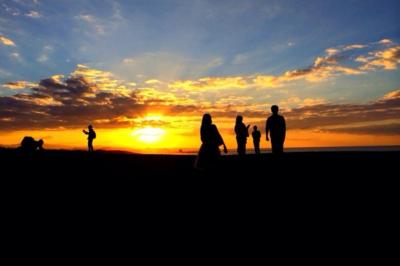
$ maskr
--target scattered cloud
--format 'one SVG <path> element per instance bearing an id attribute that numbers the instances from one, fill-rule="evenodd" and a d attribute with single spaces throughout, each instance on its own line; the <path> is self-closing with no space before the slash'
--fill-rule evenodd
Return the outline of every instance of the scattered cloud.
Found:
<path id="1" fill-rule="evenodd" d="M 398 46 L 391 47 L 384 50 L 378 51 L 370 52 L 368 56 L 359 56 L 356 60 L 365 64 L 360 69 L 367 70 L 373 70 L 380 69 L 391 70 L 395 70 L 400 63 L 400 45 L 396 45 Z"/>
<path id="2" fill-rule="evenodd" d="M 94 16 L 89 14 L 81 14 L 83 15 L 78 15 L 76 18 L 81 21 L 85 22 L 88 25 L 94 30 L 97 35 L 105 35 L 105 28 L 101 22 Z"/>
<path id="3" fill-rule="evenodd" d="M 153 79 L 145 81 L 146 84 L 153 85 L 162 83 L 162 82 L 156 79 Z"/>
<path id="4" fill-rule="evenodd" d="M 72 75 L 63 81 L 57 76 L 41 80 L 38 85 L 31 88 L 31 94 L 19 93 L 12 96 L 6 96 L 0 97 L 0 117 L 7 117 L 11 118 L 12 122 L 6 121 L 0 121 L 0 129 L 7 130 L 12 130 L 24 128 L 55 128 L 59 127 L 70 128 L 76 127 L 91 121 L 105 119 L 112 121 L 117 121 L 120 116 L 129 116 L 132 114 L 140 114 L 143 110 L 143 106 L 138 103 L 134 91 L 129 95 L 121 94 L 118 89 L 105 91 L 98 88 L 97 84 L 89 82 L 84 76 Z M 9 83 L 5 86 L 16 88 L 21 88 L 28 85 L 27 83 L 19 82 L 17 83 Z M 127 126 L 127 122 L 116 122 L 112 125 Z"/>
<path id="5" fill-rule="evenodd" d="M 1 85 L 5 88 L 15 90 L 30 89 L 28 93 L 17 93 L 12 96 L 0 96 L 0 117 L 8 118 L 0 121 L 0 130 L 11 130 L 31 128 L 75 128 L 92 121 L 98 127 L 132 127 L 139 117 L 144 117 L 149 110 L 155 110 L 171 116 L 190 117 L 196 117 L 205 112 L 210 112 L 217 117 L 226 118 L 231 118 L 240 113 L 252 120 L 264 120 L 269 114 L 265 102 L 259 103 L 254 96 L 234 94 L 230 95 L 222 93 L 212 102 L 202 96 L 210 94 L 209 88 L 224 88 L 228 87 L 239 88 L 246 87 L 250 81 L 239 77 L 219 78 L 209 77 L 190 82 L 186 81 L 170 84 L 169 89 L 154 87 L 143 87 L 135 86 L 132 90 L 131 85 L 115 78 L 111 72 L 91 68 L 85 65 L 80 65 L 66 78 L 62 75 L 54 75 L 48 78 L 41 80 L 38 84 L 25 81 L 11 82 Z M 298 129 L 310 129 L 340 133 L 361 134 L 395 134 L 400 124 L 400 89 L 388 92 L 379 99 L 365 104 L 336 104 L 328 103 L 322 98 L 303 98 L 292 96 L 280 102 L 282 113 L 286 118 L 289 130 Z M 158 80 L 148 80 L 147 85 L 160 84 Z M 174 91 L 183 88 L 190 91 Z M 382 131 L 377 130 L 378 125 Z"/>
<path id="6" fill-rule="evenodd" d="M 386 94 L 381 98 L 384 100 L 389 100 L 400 99 L 400 89 L 398 90 L 392 91 Z"/>
<path id="7" fill-rule="evenodd" d="M 47 54 L 41 54 L 41 55 L 37 57 L 37 61 L 41 63 L 44 63 L 48 61 L 48 59 L 49 59 Z"/>
<path id="8" fill-rule="evenodd" d="M 123 64 L 132 64 L 136 61 L 132 58 L 124 58 L 122 61 Z"/>
<path id="9" fill-rule="evenodd" d="M 370 135 L 381 136 L 379 135 L 388 136 L 399 136 L 400 134 L 400 123 L 391 123 L 389 124 L 380 125 L 354 126 L 348 127 L 344 126 L 344 127 L 325 129 L 323 131 L 331 132 L 336 133 L 342 133 L 360 135 Z"/>
<path id="10" fill-rule="evenodd" d="M 392 44 L 393 42 L 389 39 L 383 39 L 378 42 L 381 44 Z"/>
<path id="11" fill-rule="evenodd" d="M 349 45 L 344 47 L 343 50 L 346 51 L 356 49 L 362 49 L 367 47 L 366 45 L 356 44 L 352 44 L 354 45 Z"/>
<path id="12" fill-rule="evenodd" d="M 3 76 L 11 76 L 11 73 L 8 71 L 1 68 L 0 69 L 0 75 Z"/>
<path id="13" fill-rule="evenodd" d="M 344 132 L 344 128 L 349 128 L 354 124 L 360 123 L 381 124 L 386 121 L 395 121 L 400 124 L 400 90 L 395 90 L 388 93 L 378 100 L 363 104 L 334 104 L 324 103 L 316 105 L 299 107 L 286 112 L 285 111 L 285 116 L 288 121 L 288 125 L 293 129 L 319 129 L 330 130 L 334 128 L 340 128 Z"/>
<path id="14" fill-rule="evenodd" d="M 274 88 L 281 87 L 295 81 L 304 80 L 308 82 L 322 82 L 335 77 L 343 75 L 360 75 L 377 69 L 392 70 L 397 69 L 398 64 L 400 64 L 400 45 L 395 45 L 395 43 L 387 39 L 375 43 L 365 44 L 355 44 L 325 49 L 325 55 L 316 57 L 312 65 L 304 68 L 289 70 L 279 75 L 258 74 L 246 76 L 228 77 L 208 77 L 195 80 L 189 80 L 177 81 L 169 85 L 172 88 L 179 88 L 189 90 L 209 90 L 235 88 Z M 248 59 L 246 55 L 239 54 L 234 57 L 232 64 L 239 64 L 244 62 Z"/>
<path id="15" fill-rule="evenodd" d="M 7 12 L 5 13 L 7 13 L 12 16 L 19 16 L 20 14 L 20 12 L 18 8 L 12 7 L 5 4 L 2 4 L 3 9 Z"/>
<path id="16" fill-rule="evenodd" d="M 0 43 L 1 43 L 7 46 L 16 46 L 14 42 L 10 39 L 2 35 L 0 35 Z"/>
<path id="17" fill-rule="evenodd" d="M 104 36 L 112 32 L 117 29 L 127 21 L 122 15 L 121 8 L 120 4 L 115 1 L 106 1 L 109 8 L 111 12 L 111 15 L 105 16 L 96 16 L 91 14 L 85 13 L 75 16 L 76 20 L 82 23 L 78 30 L 83 31 L 86 35 Z M 83 27 L 86 25 L 88 27 Z"/>
<path id="18" fill-rule="evenodd" d="M 15 52 L 14 52 L 10 54 L 10 58 L 12 58 L 12 59 L 17 61 L 21 61 L 22 59 L 19 53 Z"/>
<path id="19" fill-rule="evenodd" d="M 294 97 L 289 97 L 289 98 L 280 102 L 279 106 L 281 106 L 281 108 L 288 109 L 292 108 L 293 106 L 300 107 L 309 106 L 313 106 L 323 104 L 327 103 L 326 102 L 326 100 L 322 98 L 308 98 L 302 99 L 296 96 L 292 96 Z"/>
<path id="20" fill-rule="evenodd" d="M 222 65 L 223 63 L 223 59 L 219 57 L 212 59 L 206 66 L 207 69 L 212 68 L 214 68 Z"/>
<path id="21" fill-rule="evenodd" d="M 308 98 L 304 99 L 301 105 L 302 106 L 313 106 L 323 104 L 327 103 L 326 102 L 326 100 L 322 98 Z"/>
<path id="22" fill-rule="evenodd" d="M 54 47 L 51 45 L 45 45 L 44 47 L 43 45 L 42 51 L 39 55 L 36 60 L 41 63 L 45 63 L 48 62 L 50 57 L 54 50 Z"/>
<path id="23" fill-rule="evenodd" d="M 32 10 L 30 11 L 26 13 L 25 12 L 25 16 L 32 18 L 40 18 L 43 16 L 37 11 Z"/>
<path id="24" fill-rule="evenodd" d="M 13 90 L 18 90 L 23 89 L 30 88 L 38 86 L 38 84 L 36 83 L 31 82 L 27 81 L 17 81 L 15 82 L 9 82 L 2 84 L 2 87 Z"/>
<path id="25" fill-rule="evenodd" d="M 233 64 L 242 64 L 246 62 L 248 60 L 249 56 L 245 54 L 237 54 L 232 61 Z"/>
<path id="26" fill-rule="evenodd" d="M 243 77 L 237 76 L 235 77 L 207 77 L 201 78 L 197 80 L 190 80 L 176 81 L 170 84 L 169 83 L 169 87 L 173 89 L 182 89 L 191 91 L 191 90 L 195 91 L 210 90 L 216 90 L 236 88 L 245 88 L 249 85 Z"/>

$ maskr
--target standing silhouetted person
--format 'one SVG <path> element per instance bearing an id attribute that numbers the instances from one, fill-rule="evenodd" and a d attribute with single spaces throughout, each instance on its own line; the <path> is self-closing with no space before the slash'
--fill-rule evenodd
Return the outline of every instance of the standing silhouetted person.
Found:
<path id="1" fill-rule="evenodd" d="M 258 129 L 256 125 L 253 128 L 252 136 L 253 140 L 254 147 L 255 153 L 256 154 L 260 154 L 260 145 L 261 133 Z"/>
<path id="2" fill-rule="evenodd" d="M 220 151 L 219 146 L 223 145 L 224 153 L 227 153 L 227 149 L 222 137 L 219 132 L 216 126 L 212 123 L 212 119 L 210 114 L 204 114 L 202 120 L 200 131 L 201 139 L 202 142 L 197 159 L 196 160 L 195 167 L 198 169 L 205 169 L 214 166 L 215 162 L 220 155 Z"/>
<path id="3" fill-rule="evenodd" d="M 96 134 L 94 130 L 93 129 L 92 125 L 89 125 L 88 127 L 88 131 L 84 130 L 83 131 L 84 134 L 88 135 L 88 150 L 89 152 L 93 152 L 94 151 L 93 146 L 93 139 L 97 138 L 96 137 Z"/>
<path id="4" fill-rule="evenodd" d="M 270 133 L 271 140 L 272 146 L 272 153 L 278 155 L 283 153 L 283 147 L 285 139 L 286 131 L 286 125 L 284 117 L 278 114 L 279 108 L 276 104 L 271 107 L 271 110 L 273 114 L 267 119 L 266 124 L 266 140 L 269 141 L 268 133 L 269 134 Z"/>
<path id="5" fill-rule="evenodd" d="M 243 122 L 243 117 L 239 115 L 236 118 L 236 122 L 234 130 L 235 130 L 237 143 L 238 147 L 237 146 L 237 151 L 239 155 L 245 155 L 246 151 L 246 147 L 247 137 L 249 137 L 248 129 L 250 126 L 251 125 L 247 125 L 247 128 Z"/>

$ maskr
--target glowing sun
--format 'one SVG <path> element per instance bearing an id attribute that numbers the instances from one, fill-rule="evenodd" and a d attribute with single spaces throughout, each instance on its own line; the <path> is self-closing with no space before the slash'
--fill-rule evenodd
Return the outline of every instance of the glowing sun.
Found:
<path id="1" fill-rule="evenodd" d="M 138 140 L 139 140 L 146 143 L 154 143 L 159 141 L 165 133 L 165 130 L 161 129 L 162 128 L 144 127 L 146 128 L 142 128 L 134 130 L 131 134 L 131 136 L 138 138 Z"/>

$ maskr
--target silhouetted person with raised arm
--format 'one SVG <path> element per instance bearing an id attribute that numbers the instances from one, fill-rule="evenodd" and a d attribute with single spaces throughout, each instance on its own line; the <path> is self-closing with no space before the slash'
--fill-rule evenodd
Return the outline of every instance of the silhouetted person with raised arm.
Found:
<path id="1" fill-rule="evenodd" d="M 246 145 L 247 139 L 249 136 L 248 130 L 250 126 L 250 125 L 245 126 L 245 125 L 243 122 L 243 117 L 240 115 L 239 114 L 236 118 L 235 128 L 234 129 L 236 134 L 237 146 L 237 151 L 240 156 L 241 154 L 241 156 L 246 154 Z"/>
<path id="2" fill-rule="evenodd" d="M 202 143 L 195 164 L 195 168 L 200 169 L 208 169 L 214 166 L 216 161 L 220 155 L 220 151 L 219 146 L 223 145 L 224 153 L 227 153 L 227 149 L 222 137 L 219 132 L 216 126 L 212 123 L 212 119 L 210 114 L 204 114 L 202 120 L 200 131 L 201 139 Z"/>
<path id="3" fill-rule="evenodd" d="M 88 135 L 88 150 L 89 152 L 93 152 L 94 151 L 93 146 L 93 139 L 97 138 L 96 137 L 96 134 L 94 130 L 93 129 L 92 125 L 89 125 L 88 127 L 88 131 L 84 130 L 83 131 L 84 134 Z"/>
<path id="4" fill-rule="evenodd" d="M 260 145 L 261 133 L 258 129 L 256 125 L 253 128 L 252 136 L 253 140 L 254 147 L 255 153 L 256 154 L 260 154 Z"/>
<path id="5" fill-rule="evenodd" d="M 284 117 L 278 114 L 279 108 L 276 104 L 271 107 L 271 110 L 273 114 L 267 119 L 266 124 L 266 140 L 269 141 L 269 139 L 268 135 L 270 134 L 272 147 L 272 153 L 278 155 L 282 154 L 283 152 L 283 147 L 285 139 L 286 133 L 286 125 Z"/>

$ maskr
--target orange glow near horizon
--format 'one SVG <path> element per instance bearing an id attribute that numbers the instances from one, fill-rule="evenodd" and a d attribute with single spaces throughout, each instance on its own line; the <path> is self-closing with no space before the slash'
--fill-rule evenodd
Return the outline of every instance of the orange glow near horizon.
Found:
<path id="1" fill-rule="evenodd" d="M 109 129 L 95 128 L 98 137 L 94 141 L 94 149 L 123 150 L 142 153 L 166 153 L 193 152 L 197 151 L 201 143 L 198 128 L 160 127 L 145 126 L 138 128 L 127 128 Z M 285 148 L 306 147 L 329 147 L 352 146 L 373 146 L 400 145 L 400 136 L 394 136 L 359 135 L 331 133 L 308 130 L 289 130 L 287 133 L 287 139 L 285 143 Z M 24 136 L 31 136 L 37 139 L 43 139 L 45 143 L 44 147 L 50 149 L 86 149 L 86 136 L 82 134 L 81 129 L 70 129 L 66 130 L 23 131 L 18 131 L 6 133 L 0 133 L 1 142 L 1 146 L 17 147 Z M 227 128 L 219 127 L 221 133 L 229 150 L 233 152 L 236 151 L 236 141 L 233 129 Z M 261 140 L 261 149 L 270 148 L 270 142 L 265 141 L 264 133 Z M 247 149 L 253 149 L 253 144 L 250 136 L 247 143 Z"/>

